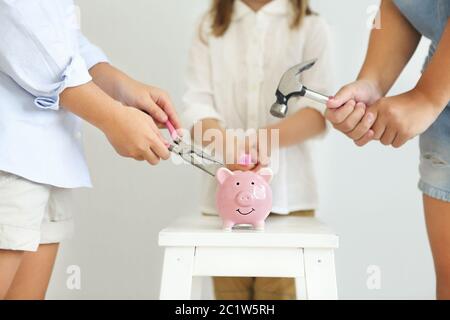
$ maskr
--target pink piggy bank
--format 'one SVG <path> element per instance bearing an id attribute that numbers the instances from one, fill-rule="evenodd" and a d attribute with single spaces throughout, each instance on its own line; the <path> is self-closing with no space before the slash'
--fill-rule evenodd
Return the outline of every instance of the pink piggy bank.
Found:
<path id="1" fill-rule="evenodd" d="M 257 230 L 264 230 L 265 221 L 272 209 L 272 192 L 269 184 L 272 179 L 273 175 L 272 171 L 267 168 L 262 169 L 257 173 L 250 171 L 246 172 L 238 171 L 233 172 L 225 168 L 222 168 L 217 171 L 216 177 L 219 183 L 216 199 L 216 203 L 219 213 L 223 220 L 223 226 L 224 230 L 231 231 L 235 225 L 244 224 L 251 225 Z"/>

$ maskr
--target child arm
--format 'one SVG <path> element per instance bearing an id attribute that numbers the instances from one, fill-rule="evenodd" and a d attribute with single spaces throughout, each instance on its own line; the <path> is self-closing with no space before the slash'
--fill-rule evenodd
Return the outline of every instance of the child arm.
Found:
<path id="1" fill-rule="evenodd" d="M 166 146 L 166 142 L 162 137 L 151 117 L 137 109 L 124 106 L 110 97 L 95 84 L 90 82 L 80 86 L 65 89 L 60 95 L 61 101 L 61 105 L 66 109 L 95 126 L 104 132 L 111 144 L 121 156 L 133 158 L 139 161 L 146 160 L 149 164 L 154 165 L 158 164 L 161 158 L 168 159 L 170 154 Z"/>
<path id="2" fill-rule="evenodd" d="M 126 105 L 135 107 L 151 115 L 160 127 L 165 127 L 165 122 L 170 119 L 175 128 L 179 129 L 181 125 L 177 114 L 170 98 L 168 94 L 161 89 L 144 84 L 132 78 L 120 70 L 108 63 L 108 60 L 102 51 L 94 45 L 79 31 L 78 36 L 80 52 L 86 62 L 94 82 L 104 91 L 114 99 L 121 102 Z"/>
<path id="3" fill-rule="evenodd" d="M 370 36 L 368 48 L 365 61 L 358 77 L 359 80 L 366 80 L 371 82 L 379 91 L 382 96 L 386 95 L 401 73 L 409 61 L 416 50 L 421 38 L 421 36 L 395 5 L 392 0 L 383 0 L 380 7 L 381 25 L 379 29 L 373 29 Z"/>
<path id="4" fill-rule="evenodd" d="M 420 41 L 421 36 L 405 17 L 391 0 L 383 0 L 380 7 L 381 21 L 381 29 L 372 29 L 365 61 L 356 82 L 347 85 L 340 89 L 334 98 L 330 100 L 326 114 L 326 118 L 333 124 L 335 128 L 345 134 L 359 145 L 363 145 L 374 137 L 374 133 L 371 129 L 375 121 L 373 114 L 366 112 L 366 107 L 375 103 L 387 93 L 394 83 L 414 53 Z"/>
<path id="5" fill-rule="evenodd" d="M 215 107 L 212 79 L 212 71 L 210 65 L 210 54 L 206 34 L 202 37 L 199 32 L 194 38 L 190 51 L 187 76 L 187 91 L 183 98 L 184 103 L 186 107 L 183 116 L 190 128 L 191 137 L 194 142 L 204 147 L 213 146 L 215 153 L 224 160 L 230 170 L 249 170 L 253 167 L 248 167 L 237 164 L 241 149 L 245 149 L 245 143 L 240 142 L 235 136 L 232 141 L 227 141 L 226 131 L 223 125 L 224 121 L 222 116 Z"/>
<path id="6" fill-rule="evenodd" d="M 132 78 L 120 70 L 108 63 L 99 63 L 90 69 L 90 73 L 95 83 L 110 96 L 126 105 L 135 107 L 149 114 L 157 122 L 160 127 L 164 127 L 166 122 L 170 120 L 176 129 L 180 128 L 181 124 L 170 97 L 166 92 L 158 88 L 144 84 Z"/>
<path id="7" fill-rule="evenodd" d="M 241 157 L 245 154 L 251 154 L 253 150 L 249 143 L 249 139 L 243 139 L 236 135 L 231 135 L 227 136 L 226 130 L 221 125 L 218 119 L 203 119 L 195 124 L 191 131 L 191 135 L 196 143 L 205 147 L 213 145 L 216 153 L 218 152 L 223 159 L 227 168 L 232 171 L 247 171 L 255 169 L 258 165 L 256 163 L 252 164 L 240 164 Z M 257 158 L 255 156 L 254 162 Z"/>
<path id="8" fill-rule="evenodd" d="M 450 20 L 447 25 L 435 54 L 414 89 L 400 95 L 381 99 L 370 108 L 368 112 L 376 121 L 373 127 L 374 135 L 373 139 L 380 140 L 382 144 L 389 145 L 398 148 L 414 137 L 424 132 L 430 127 L 445 108 L 450 100 L 450 73 L 448 67 L 450 64 Z M 360 141 L 359 144 L 363 145 L 369 141 Z"/>
<path id="9" fill-rule="evenodd" d="M 436 52 L 425 71 L 422 75 L 415 89 L 427 97 L 427 98 L 437 109 L 440 113 L 450 100 L 450 23 L 450 19 L 449 19 Z"/>
<path id="10" fill-rule="evenodd" d="M 69 41 L 63 32 L 55 32 L 49 33 L 47 28 L 55 29 L 65 27 L 62 23 L 48 17 L 51 8 L 43 6 L 40 2 L 19 1 L 13 2 L 0 1 L 0 32 L 3 41 L 0 45 L 0 71 L 11 78 L 20 87 L 34 97 L 34 107 L 40 109 L 44 112 L 59 112 L 61 106 L 102 129 L 118 152 L 123 155 L 155 164 L 162 158 L 166 159 L 170 154 L 154 125 L 151 118 L 143 113 L 132 108 L 125 108 L 106 94 L 92 82 L 86 63 L 81 54 Z M 61 42 L 68 45 L 61 46 Z"/>
<path id="11" fill-rule="evenodd" d="M 224 121 L 222 116 L 215 106 L 211 64 L 211 60 L 208 33 L 205 29 L 208 20 L 204 18 L 200 22 L 198 30 L 193 38 L 189 54 L 187 74 L 186 78 L 187 90 L 183 98 L 183 102 L 185 106 L 183 117 L 190 130 L 191 136 L 194 142 L 204 147 L 213 145 L 216 152 L 222 157 L 226 154 L 225 129 L 223 125 Z"/>
<path id="12" fill-rule="evenodd" d="M 266 128 L 269 130 L 267 137 L 271 137 L 270 131 L 275 130 L 279 130 L 279 148 L 287 147 L 304 142 L 321 134 L 325 131 L 326 125 L 324 116 L 316 110 L 311 108 L 305 108 L 296 112 L 296 113 L 277 123 Z"/>

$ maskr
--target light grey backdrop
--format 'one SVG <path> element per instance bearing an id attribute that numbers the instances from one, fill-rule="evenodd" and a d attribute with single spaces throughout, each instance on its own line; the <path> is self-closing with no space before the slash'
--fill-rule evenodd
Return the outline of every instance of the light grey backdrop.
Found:
<path id="1" fill-rule="evenodd" d="M 154 168 L 117 157 L 99 130 L 86 125 L 85 136 L 86 150 L 95 188 L 76 192 L 77 235 L 74 239 L 62 245 L 48 297 L 56 299 L 128 298 L 143 299 L 156 299 L 158 295 L 163 253 L 157 245 L 157 232 L 179 216 L 198 212 L 199 182 L 200 173 L 187 166 L 175 166 L 169 162 Z M 320 217 L 335 228 L 341 237 L 341 246 L 337 253 L 337 272 L 340 297 L 346 299 L 434 298 L 434 276 L 421 206 L 421 196 L 416 187 L 418 179 L 418 143 L 414 140 L 401 150 L 395 150 L 375 145 L 360 150 L 338 133 L 333 132 L 322 145 L 317 163 L 320 184 L 321 202 Z M 179 107 L 183 91 L 183 78 L 190 40 L 194 31 L 195 22 L 208 5 L 208 0 L 79 0 L 83 32 L 105 50 L 114 64 L 140 80 L 167 89 Z M 368 37 L 367 23 L 369 16 L 367 9 L 378 4 L 378 0 L 312 0 L 312 7 L 327 19 L 333 31 L 336 69 L 336 87 L 354 79 L 363 59 Z M 410 89 L 417 79 L 426 51 L 426 42 L 419 51 L 393 92 Z M 81 290 L 70 290 L 66 287 L 67 269 L 71 264 L 81 267 Z M 373 264 L 381 269 L 381 289 L 369 290 L 366 283 L 368 277 L 367 268 Z M 211 297 L 210 282 L 205 283 L 205 298 Z"/>

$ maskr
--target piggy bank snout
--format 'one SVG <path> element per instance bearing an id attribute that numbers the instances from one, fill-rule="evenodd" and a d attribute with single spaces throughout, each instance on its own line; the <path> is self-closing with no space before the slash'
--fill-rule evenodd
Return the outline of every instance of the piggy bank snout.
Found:
<path id="1" fill-rule="evenodd" d="M 242 191 L 237 194 L 236 199 L 235 199 L 238 204 L 243 207 L 247 207 L 253 204 L 254 200 L 254 196 L 251 192 L 247 191 Z"/>

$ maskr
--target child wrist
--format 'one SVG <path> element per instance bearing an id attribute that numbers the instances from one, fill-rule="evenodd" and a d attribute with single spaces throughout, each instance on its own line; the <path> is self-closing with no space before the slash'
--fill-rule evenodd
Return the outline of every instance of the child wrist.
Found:
<path id="1" fill-rule="evenodd" d="M 426 101 L 424 102 L 432 108 L 432 109 L 438 113 L 442 112 L 445 107 L 447 106 L 448 102 L 449 101 L 447 101 L 441 97 L 439 97 L 428 90 L 419 83 L 411 92 L 413 93 L 414 97 L 415 100 L 422 101 Z"/>
<path id="2" fill-rule="evenodd" d="M 380 98 L 384 96 L 385 96 L 387 90 L 383 90 L 383 85 L 381 79 L 375 76 L 364 75 L 360 75 L 357 80 L 358 81 L 362 81 L 367 83 L 372 89 L 375 94 Z"/>
<path id="3" fill-rule="evenodd" d="M 98 121 L 94 125 L 102 131 L 107 133 L 110 129 L 115 127 L 119 117 L 120 119 L 120 112 L 122 107 L 124 106 L 117 102 L 113 106 L 112 104 L 109 108 L 105 108 L 102 110 L 104 110 Z"/>

